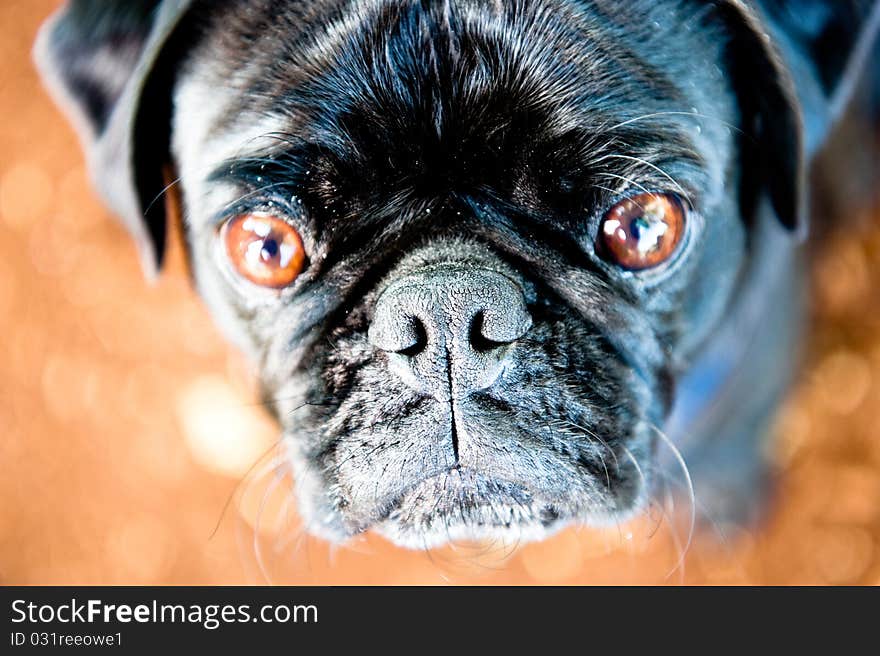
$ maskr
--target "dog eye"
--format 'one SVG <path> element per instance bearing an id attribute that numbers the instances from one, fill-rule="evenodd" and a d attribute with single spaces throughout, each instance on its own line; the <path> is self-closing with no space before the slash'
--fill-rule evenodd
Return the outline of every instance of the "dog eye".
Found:
<path id="1" fill-rule="evenodd" d="M 685 219 L 685 209 L 675 194 L 641 193 L 630 197 L 614 205 L 604 216 L 600 231 L 601 250 L 607 258 L 624 269 L 635 271 L 642 270 L 657 266 L 670 258 L 684 235 Z"/>
<path id="2" fill-rule="evenodd" d="M 238 273 L 255 284 L 276 289 L 285 287 L 294 281 L 304 268 L 305 254 L 301 237 L 296 230 L 282 219 L 270 215 L 256 214 L 245 214 L 231 219 L 224 224 L 221 234 L 225 245 L 227 256 Z"/>

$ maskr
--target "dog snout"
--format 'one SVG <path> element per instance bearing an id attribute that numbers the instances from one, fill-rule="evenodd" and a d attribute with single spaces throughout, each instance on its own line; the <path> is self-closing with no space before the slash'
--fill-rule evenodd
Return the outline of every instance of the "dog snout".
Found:
<path id="1" fill-rule="evenodd" d="M 521 287 L 505 275 L 486 269 L 441 268 L 411 274 L 389 286 L 377 300 L 368 338 L 373 346 L 387 353 L 389 368 L 413 389 L 440 399 L 456 399 L 492 385 L 503 370 L 506 357 L 514 343 L 526 334 L 532 324 Z"/>

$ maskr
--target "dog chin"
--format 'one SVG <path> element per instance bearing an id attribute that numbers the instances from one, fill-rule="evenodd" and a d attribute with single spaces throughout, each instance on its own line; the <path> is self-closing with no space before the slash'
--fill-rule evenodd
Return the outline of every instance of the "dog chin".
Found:
<path id="1" fill-rule="evenodd" d="M 448 544 L 471 544 L 514 547 L 530 542 L 542 540 L 569 526 L 603 527 L 627 521 L 640 512 L 647 496 L 647 483 L 635 469 L 625 471 L 623 481 L 617 489 L 600 492 L 598 483 L 585 480 L 583 491 L 576 492 L 540 491 L 523 484 L 511 482 L 459 466 L 428 477 L 406 487 L 384 505 L 384 509 L 371 524 L 342 529 L 345 519 L 336 514 L 336 521 L 314 523 L 318 516 L 311 512 L 310 531 L 332 542 L 344 543 L 359 534 L 372 531 L 400 547 L 417 550 L 431 549 Z"/>
<path id="2" fill-rule="evenodd" d="M 604 526 L 629 519 L 642 505 L 643 490 L 639 489 L 632 498 L 598 498 L 592 493 L 583 493 L 581 499 L 569 499 L 560 503 L 560 495 L 535 493 L 525 486 L 491 478 L 464 468 L 455 468 L 424 480 L 401 493 L 391 505 L 386 517 L 373 525 L 371 529 L 397 546 L 412 549 L 430 549 L 449 544 L 474 544 L 495 547 L 503 546 L 512 548 L 525 543 L 542 540 L 571 525 Z"/>
<path id="3" fill-rule="evenodd" d="M 477 449 L 475 458 L 465 449 L 462 460 L 454 464 L 439 461 L 410 476 L 401 475 L 390 481 L 377 470 L 371 479 L 332 467 L 328 470 L 300 450 L 304 437 L 291 430 L 287 440 L 302 520 L 312 534 L 341 545 L 358 535 L 372 531 L 400 547 L 425 550 L 449 543 L 470 543 L 512 545 L 541 540 L 570 525 L 601 527 L 618 524 L 634 517 L 645 507 L 650 490 L 650 468 L 639 463 L 649 463 L 656 441 L 644 422 L 638 420 L 626 438 L 617 442 L 611 453 L 579 462 L 551 451 L 531 454 L 546 468 L 556 469 L 555 480 L 522 466 L 529 461 L 501 461 L 483 457 L 485 449 Z M 358 495 L 351 492 L 365 486 L 376 486 L 375 494 Z M 351 455 L 342 456 L 343 463 L 351 463 Z M 494 442 L 504 443 L 496 434 Z"/>

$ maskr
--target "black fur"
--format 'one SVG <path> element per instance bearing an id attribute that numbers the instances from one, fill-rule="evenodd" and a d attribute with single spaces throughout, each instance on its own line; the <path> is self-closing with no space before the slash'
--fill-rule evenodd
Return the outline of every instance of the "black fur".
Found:
<path id="1" fill-rule="evenodd" d="M 303 515 L 312 531 L 337 541 L 373 527 L 404 546 L 427 546 L 452 539 L 503 535 L 532 540 L 571 522 L 615 522 L 642 509 L 658 476 L 657 442 L 697 396 L 700 405 L 719 392 L 696 375 L 718 365 L 710 356 L 725 339 L 741 345 L 747 374 L 765 383 L 737 394 L 745 413 L 703 429 L 736 440 L 735 423 L 746 425 L 750 467 L 759 467 L 752 432 L 761 431 L 789 371 L 787 351 L 770 342 L 782 361 L 762 357 L 758 328 L 783 341 L 793 336 L 794 240 L 778 226 L 797 229 L 803 213 L 804 150 L 800 108 L 783 54 L 765 36 L 761 12 L 744 2 L 586 0 L 444 1 L 230 0 L 193 3 L 150 76 L 151 102 L 171 109 L 170 160 L 180 172 L 195 281 L 223 327 L 258 362 L 265 400 L 282 425 Z M 515 287 L 531 320 L 527 332 L 494 351 L 505 355 L 497 380 L 459 395 L 452 351 L 438 352 L 432 395 L 421 392 L 395 373 L 394 354 L 378 348 L 370 333 L 380 301 L 396 283 L 452 271 L 462 290 L 436 289 L 445 314 L 461 312 L 468 285 L 490 277 Z M 597 246 L 600 219 L 615 202 L 643 190 L 676 194 L 688 211 L 685 240 L 673 259 L 639 274 L 614 265 Z M 259 289 L 233 274 L 218 245 L 218 228 L 232 216 L 263 210 L 285 218 L 301 233 L 308 255 L 306 270 L 281 292 Z"/>

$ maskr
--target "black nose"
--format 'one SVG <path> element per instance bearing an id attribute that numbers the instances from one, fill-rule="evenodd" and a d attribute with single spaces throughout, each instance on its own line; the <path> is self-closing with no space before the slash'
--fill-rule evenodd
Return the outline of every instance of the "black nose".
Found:
<path id="1" fill-rule="evenodd" d="M 520 286 L 505 275 L 487 269 L 463 269 L 447 267 L 412 274 L 391 284 L 378 298 L 368 338 L 375 347 L 388 352 L 389 367 L 415 390 L 440 398 L 461 398 L 471 392 L 489 387 L 498 377 L 503 369 L 505 357 L 513 343 L 529 330 L 531 321 Z"/>

